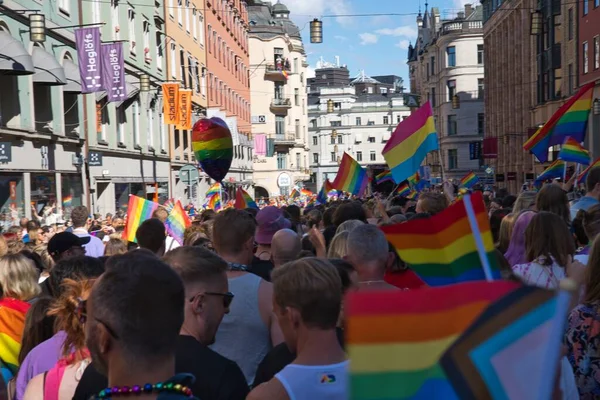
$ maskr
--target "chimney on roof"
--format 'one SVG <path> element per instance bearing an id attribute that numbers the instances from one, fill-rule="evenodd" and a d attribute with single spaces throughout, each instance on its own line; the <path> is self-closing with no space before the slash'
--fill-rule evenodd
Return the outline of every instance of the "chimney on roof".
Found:
<path id="1" fill-rule="evenodd" d="M 461 11 L 457 13 L 457 18 L 460 19 L 465 19 L 465 13 Z"/>
<path id="2" fill-rule="evenodd" d="M 465 15 L 467 18 L 474 12 L 473 5 L 471 4 L 465 4 Z"/>

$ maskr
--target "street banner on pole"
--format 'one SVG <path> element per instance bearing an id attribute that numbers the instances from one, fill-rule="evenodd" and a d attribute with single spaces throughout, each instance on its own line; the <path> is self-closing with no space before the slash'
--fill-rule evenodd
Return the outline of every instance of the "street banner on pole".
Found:
<path id="1" fill-rule="evenodd" d="M 187 89 L 179 90 L 179 122 L 177 126 L 178 129 L 188 130 L 192 128 L 191 123 L 191 101 L 192 91 Z"/>
<path id="2" fill-rule="evenodd" d="M 127 92 L 125 78 L 125 73 L 123 53 L 122 42 L 102 44 L 102 62 L 103 60 L 102 71 L 104 85 L 107 95 L 108 101 L 111 102 L 123 101 L 127 100 Z"/>
<path id="3" fill-rule="evenodd" d="M 178 105 L 179 101 L 179 83 L 162 83 L 163 101 L 163 105 L 164 123 L 171 125 L 179 125 L 179 109 Z"/>
<path id="4" fill-rule="evenodd" d="M 80 77 L 82 89 L 82 93 L 89 93 L 103 91 L 102 69 L 102 65 L 100 57 L 101 47 L 100 31 L 98 27 L 91 28 L 84 28 L 75 30 L 76 47 L 78 56 Z"/>

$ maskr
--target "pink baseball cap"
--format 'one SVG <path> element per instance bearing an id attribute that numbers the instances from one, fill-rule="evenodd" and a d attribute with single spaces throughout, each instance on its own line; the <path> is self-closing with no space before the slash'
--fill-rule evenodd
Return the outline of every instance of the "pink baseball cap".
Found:
<path id="1" fill-rule="evenodd" d="M 256 217 L 258 227 L 255 239 L 258 244 L 271 244 L 274 234 L 278 231 L 284 229 L 289 229 L 292 225 L 290 221 L 284 217 L 282 210 L 274 206 L 268 206 L 259 211 Z"/>

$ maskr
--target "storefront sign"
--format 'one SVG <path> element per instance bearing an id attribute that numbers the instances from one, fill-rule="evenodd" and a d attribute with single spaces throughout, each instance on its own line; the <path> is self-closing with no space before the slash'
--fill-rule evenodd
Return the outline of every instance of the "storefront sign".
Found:
<path id="1" fill-rule="evenodd" d="M 103 80 L 109 102 L 122 101 L 127 100 L 127 92 L 125 78 L 125 73 L 122 42 L 102 44 L 102 58 L 103 62 L 102 69 Z"/>
<path id="2" fill-rule="evenodd" d="M 481 159 L 482 151 L 482 143 L 481 141 L 478 141 L 474 142 L 470 142 L 469 144 L 470 156 L 470 160 L 477 160 Z"/>
<path id="3" fill-rule="evenodd" d="M 179 121 L 179 115 L 180 115 L 178 107 L 179 93 L 179 83 L 165 83 L 162 85 L 163 101 L 163 105 L 164 123 L 172 125 L 178 125 Z"/>
<path id="4" fill-rule="evenodd" d="M 179 110 L 179 123 L 177 129 L 188 130 L 192 128 L 191 121 L 191 103 L 192 91 L 185 89 L 179 91 L 179 98 L 178 102 Z"/>
<path id="5" fill-rule="evenodd" d="M 516 172 L 508 172 L 507 175 L 507 180 L 510 181 L 516 181 L 516 176 L 517 176 Z"/>
<path id="6" fill-rule="evenodd" d="M 102 75 L 101 71 L 102 67 L 100 58 L 101 44 L 100 32 L 99 27 L 94 27 L 90 28 L 84 28 L 75 30 L 75 36 L 79 65 L 79 69 L 82 89 L 82 93 L 89 93 L 101 91 L 103 88 Z"/>
<path id="7" fill-rule="evenodd" d="M 11 181 L 9 182 L 10 198 L 12 201 L 16 201 L 17 197 L 17 182 L 15 181 Z"/>
<path id="8" fill-rule="evenodd" d="M 103 153 L 90 151 L 88 154 L 88 165 L 91 166 L 102 166 L 103 164 L 102 154 Z"/>
<path id="9" fill-rule="evenodd" d="M 286 173 L 281 173 L 278 177 L 277 183 L 280 188 L 285 187 L 289 187 L 291 184 L 291 177 Z"/>
<path id="10" fill-rule="evenodd" d="M 11 142 L 0 142 L 0 163 L 7 163 L 12 161 L 12 147 Z"/>

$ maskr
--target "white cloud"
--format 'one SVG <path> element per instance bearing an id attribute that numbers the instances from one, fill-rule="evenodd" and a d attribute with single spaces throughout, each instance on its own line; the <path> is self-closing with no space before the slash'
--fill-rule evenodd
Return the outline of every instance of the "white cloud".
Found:
<path id="1" fill-rule="evenodd" d="M 314 78 L 315 76 L 315 68 L 308 66 L 306 69 L 306 78 Z"/>
<path id="2" fill-rule="evenodd" d="M 400 40 L 395 46 L 400 48 L 401 49 L 405 50 L 409 48 L 408 47 L 410 43 L 408 40 Z"/>
<path id="3" fill-rule="evenodd" d="M 387 28 L 376 30 L 375 33 L 382 35 L 401 37 L 416 38 L 418 33 L 417 29 L 413 27 L 409 26 L 400 26 L 396 28 Z"/>
<path id="4" fill-rule="evenodd" d="M 335 35 L 334 38 L 334 39 L 344 42 L 348 40 L 348 38 L 344 36 L 339 35 Z"/>
<path id="5" fill-rule="evenodd" d="M 454 7 L 457 9 L 464 9 L 464 6 L 467 4 L 473 4 L 476 2 L 473 0 L 454 0 Z"/>
<path id="6" fill-rule="evenodd" d="M 361 45 L 375 44 L 378 40 L 378 36 L 374 34 L 370 33 L 362 33 L 358 35 L 360 37 L 361 41 Z"/>

